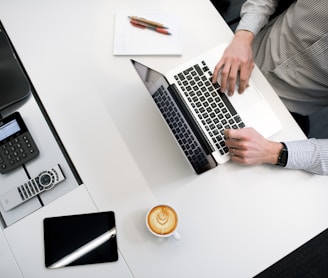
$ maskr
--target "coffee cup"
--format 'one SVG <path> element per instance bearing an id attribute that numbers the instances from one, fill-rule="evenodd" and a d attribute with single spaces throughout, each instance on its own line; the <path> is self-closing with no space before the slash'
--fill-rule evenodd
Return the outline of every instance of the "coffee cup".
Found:
<path id="1" fill-rule="evenodd" d="M 172 236 L 176 239 L 179 240 L 181 237 L 177 231 L 178 223 L 178 216 L 174 208 L 167 205 L 158 205 L 152 208 L 147 212 L 146 219 L 146 224 L 149 231 L 154 235 L 158 237 L 163 238 Z"/>

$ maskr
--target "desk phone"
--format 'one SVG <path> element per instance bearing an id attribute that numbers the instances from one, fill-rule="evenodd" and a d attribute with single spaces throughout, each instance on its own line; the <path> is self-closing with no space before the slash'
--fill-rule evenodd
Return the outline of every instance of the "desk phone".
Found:
<path id="1" fill-rule="evenodd" d="M 13 170 L 22 165 L 28 161 L 39 155 L 39 151 L 21 116 L 18 111 L 1 120 L 0 121 L 0 173 L 3 174 L 7 173 Z"/>

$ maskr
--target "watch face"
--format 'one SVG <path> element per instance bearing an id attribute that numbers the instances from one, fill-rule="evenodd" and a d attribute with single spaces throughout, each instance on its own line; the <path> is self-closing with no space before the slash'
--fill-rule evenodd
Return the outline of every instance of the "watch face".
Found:
<path id="1" fill-rule="evenodd" d="M 282 156 L 281 163 L 284 165 L 282 166 L 286 166 L 287 162 L 287 151 L 284 150 Z"/>
<path id="2" fill-rule="evenodd" d="M 288 152 L 287 148 L 285 144 L 283 144 L 283 148 L 280 153 L 278 160 L 278 165 L 285 167 L 287 164 L 288 156 Z"/>

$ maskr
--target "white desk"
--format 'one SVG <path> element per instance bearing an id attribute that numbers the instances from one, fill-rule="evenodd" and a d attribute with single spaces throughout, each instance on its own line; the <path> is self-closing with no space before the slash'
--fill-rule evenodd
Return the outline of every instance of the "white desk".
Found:
<path id="1" fill-rule="evenodd" d="M 68 277 L 73 275 L 107 277 L 114 273 L 114 277 L 195 277 L 252 277 L 323 230 L 328 227 L 326 197 L 328 193 L 327 178 L 298 171 L 285 170 L 272 166 L 244 167 L 230 163 L 220 166 L 200 176 L 194 174 L 162 120 L 147 92 L 131 65 L 128 57 L 112 57 L 114 13 L 124 11 L 158 11 L 171 13 L 180 17 L 183 34 L 183 55 L 179 57 L 137 57 L 159 71 L 164 71 L 222 42 L 228 42 L 232 37 L 232 33 L 208 0 L 154 1 L 103 0 L 85 1 L 0 0 L 0 17 L 26 69 L 83 181 L 84 185 L 6 229 L 2 231 L 4 238 L 0 240 L 1 256 L 12 262 L 4 267 L 12 277 Z M 45 269 L 43 262 L 42 219 L 47 216 L 87 212 L 97 210 L 115 210 L 120 258 L 118 263 L 51 270 Z M 146 230 L 144 219 L 147 208 L 158 203 L 169 203 L 179 211 L 181 242 L 171 239 L 159 241 Z M 305 138 L 259 71 L 255 69 L 252 78 L 271 104 L 283 124 L 283 129 L 272 138 L 278 140 L 291 140 Z"/>

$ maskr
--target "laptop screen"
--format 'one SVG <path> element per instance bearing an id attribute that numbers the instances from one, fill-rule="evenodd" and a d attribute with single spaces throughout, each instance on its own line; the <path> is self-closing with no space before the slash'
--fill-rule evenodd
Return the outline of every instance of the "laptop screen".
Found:
<path id="1" fill-rule="evenodd" d="M 169 88 L 169 84 L 165 77 L 160 73 L 138 62 L 134 60 L 131 60 L 134 66 L 140 77 L 144 83 L 151 95 L 152 95 L 159 90 L 158 89 L 162 86 L 165 88 Z"/>

